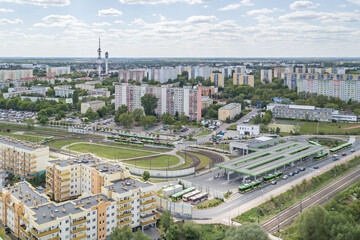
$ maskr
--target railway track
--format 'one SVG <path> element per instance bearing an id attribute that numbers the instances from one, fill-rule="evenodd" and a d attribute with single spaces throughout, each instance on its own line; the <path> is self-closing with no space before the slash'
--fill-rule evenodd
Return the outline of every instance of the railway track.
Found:
<path id="1" fill-rule="evenodd" d="M 264 229 L 270 233 L 274 233 L 280 230 L 280 228 L 285 226 L 290 225 L 303 209 L 310 208 L 311 206 L 325 203 L 339 192 L 343 190 L 360 179 L 360 166 L 354 170 L 340 177 L 321 189 L 312 194 L 293 205 L 282 211 L 278 214 L 262 222 L 261 225 Z"/>
<path id="2" fill-rule="evenodd" d="M 201 150 L 199 151 L 198 152 L 198 153 L 208 157 L 212 160 L 210 164 L 209 163 L 209 168 L 213 167 L 216 164 L 224 161 L 224 158 L 221 156 L 217 154 L 210 152 Z"/>

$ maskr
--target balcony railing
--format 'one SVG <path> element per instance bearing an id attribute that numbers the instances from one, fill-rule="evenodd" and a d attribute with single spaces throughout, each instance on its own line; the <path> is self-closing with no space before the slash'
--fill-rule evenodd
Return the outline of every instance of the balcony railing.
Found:
<path id="1" fill-rule="evenodd" d="M 58 232 L 61 230 L 58 228 L 56 228 L 52 230 L 43 232 L 42 233 L 38 233 L 32 228 L 31 230 L 33 234 L 39 238 L 40 237 L 41 237 L 54 233 Z"/>
<path id="2" fill-rule="evenodd" d="M 71 223 L 71 226 L 74 226 L 79 224 L 84 223 L 88 220 L 85 218 L 86 219 L 78 220 L 76 221 Z"/>
<path id="3" fill-rule="evenodd" d="M 130 213 L 123 214 L 121 215 L 117 215 L 117 219 L 118 218 L 121 219 L 119 218 L 124 218 L 132 215 L 131 211 Z"/>
<path id="4" fill-rule="evenodd" d="M 83 233 L 78 235 L 74 238 L 71 239 L 73 240 L 77 240 L 85 238 L 87 238 L 87 234 L 85 233 Z"/>
<path id="5" fill-rule="evenodd" d="M 141 202 L 141 205 L 146 205 L 151 203 L 155 203 L 156 201 L 155 197 L 154 199 L 144 202 Z"/>
<path id="6" fill-rule="evenodd" d="M 117 212 L 118 210 L 119 212 L 127 210 L 132 208 L 131 204 L 130 206 L 129 204 L 127 207 L 117 208 Z"/>
<path id="7" fill-rule="evenodd" d="M 87 229 L 87 226 L 85 225 L 83 226 L 71 231 L 71 234 L 73 234 L 83 231 Z"/>
<path id="8" fill-rule="evenodd" d="M 127 203 L 132 201 L 132 200 L 130 197 L 129 199 L 121 201 L 117 201 L 118 204 L 122 204 Z"/>
<path id="9" fill-rule="evenodd" d="M 154 192 L 150 192 L 150 193 L 142 195 L 141 194 L 141 198 L 145 198 L 153 196 L 157 193 Z"/>
<path id="10" fill-rule="evenodd" d="M 132 219 L 129 219 L 125 221 L 119 223 L 118 221 L 117 225 L 119 226 L 122 226 L 126 224 L 128 224 L 132 222 Z"/>

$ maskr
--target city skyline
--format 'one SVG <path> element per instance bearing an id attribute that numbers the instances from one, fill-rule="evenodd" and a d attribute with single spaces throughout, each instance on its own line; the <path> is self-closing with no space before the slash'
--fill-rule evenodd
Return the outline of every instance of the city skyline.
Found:
<path id="1" fill-rule="evenodd" d="M 139 58 L 144 57 L 204 57 L 236 57 L 240 58 L 283 57 L 358 57 L 360 35 L 359 20 L 360 22 L 359 0 L 304 1 L 222 0 L 110 0 L 92 3 L 82 0 L 0 0 L 0 39 L 3 43 L 0 47 L 2 57 L 95 57 L 98 38 L 101 37 L 103 50 L 109 52 L 110 58 L 121 57 Z"/>

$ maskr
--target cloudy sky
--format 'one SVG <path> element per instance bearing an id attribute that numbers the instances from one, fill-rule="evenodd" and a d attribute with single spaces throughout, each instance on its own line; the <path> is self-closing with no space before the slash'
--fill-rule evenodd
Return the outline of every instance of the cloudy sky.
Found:
<path id="1" fill-rule="evenodd" d="M 266 0 L 0 0 L 0 57 L 96 57 L 97 39 L 101 37 L 103 50 L 109 51 L 110 57 L 360 57 L 360 0 L 314 0 L 310 1 Z"/>

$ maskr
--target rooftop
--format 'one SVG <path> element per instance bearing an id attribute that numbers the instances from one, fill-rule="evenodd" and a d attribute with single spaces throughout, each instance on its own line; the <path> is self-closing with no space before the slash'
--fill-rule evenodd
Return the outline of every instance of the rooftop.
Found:
<path id="1" fill-rule="evenodd" d="M 122 193 L 139 188 L 143 188 L 148 187 L 153 185 L 151 183 L 139 181 L 131 178 L 126 178 L 128 179 L 117 180 L 110 183 L 114 183 L 112 185 L 108 185 L 104 187 L 108 189 L 110 190 L 113 190 L 118 193 Z"/>
<path id="2" fill-rule="evenodd" d="M 36 150 L 42 148 L 47 148 L 49 147 L 39 145 L 37 144 L 25 141 L 16 139 L 11 137 L 5 136 L 1 136 L 0 139 L 0 143 L 10 145 L 14 147 L 23 148 L 23 149 L 31 151 Z"/>
<path id="3" fill-rule="evenodd" d="M 23 202 L 26 206 L 31 207 L 35 204 L 33 203 L 40 204 L 45 204 L 49 202 L 49 200 L 44 196 L 36 191 L 29 183 L 25 182 L 20 182 L 15 185 L 16 186 L 9 187 L 7 188 L 12 195 Z"/>
<path id="4" fill-rule="evenodd" d="M 110 198 L 109 200 L 106 195 L 102 194 L 100 194 L 96 195 L 83 197 L 78 198 L 80 199 L 74 201 L 74 203 L 77 205 L 81 205 L 82 203 L 82 208 L 83 208 L 87 209 L 92 207 L 98 205 L 98 203 L 102 201 L 109 202 L 113 202 L 114 200 Z"/>
<path id="5" fill-rule="evenodd" d="M 241 104 L 239 103 L 232 103 L 228 104 L 218 109 L 225 110 L 231 110 L 237 107 L 241 107 Z"/>

